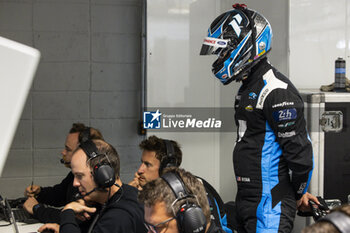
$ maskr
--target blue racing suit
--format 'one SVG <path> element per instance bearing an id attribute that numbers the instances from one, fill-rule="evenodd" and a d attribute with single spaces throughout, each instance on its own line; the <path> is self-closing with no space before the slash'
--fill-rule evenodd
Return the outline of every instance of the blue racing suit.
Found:
<path id="1" fill-rule="evenodd" d="M 235 102 L 235 120 L 238 127 L 238 133 L 236 145 L 233 154 L 233 161 L 238 189 L 236 200 L 238 224 L 238 232 L 281 232 L 286 233 L 292 231 L 296 208 L 296 202 L 306 191 L 310 182 L 313 166 L 313 159 L 312 146 L 308 136 L 304 114 L 303 102 L 297 90 L 289 80 L 270 65 L 265 57 L 258 64 L 254 66 L 247 78 L 243 80 Z"/>

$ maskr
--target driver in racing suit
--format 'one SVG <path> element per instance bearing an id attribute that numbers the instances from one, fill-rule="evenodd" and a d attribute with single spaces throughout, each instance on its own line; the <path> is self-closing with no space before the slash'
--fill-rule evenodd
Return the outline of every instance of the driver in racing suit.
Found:
<path id="1" fill-rule="evenodd" d="M 215 76 L 225 85 L 234 80 L 243 81 L 235 100 L 235 118 L 238 129 L 237 142 L 233 154 L 233 161 L 238 189 L 236 198 L 237 226 L 238 232 L 291 232 L 297 206 L 301 209 L 308 207 L 308 198 L 318 203 L 317 198 L 306 192 L 312 175 L 313 161 L 312 146 L 307 134 L 304 116 L 303 102 L 297 90 L 289 80 L 275 69 L 267 60 L 266 53 L 270 50 L 272 35 L 272 29 L 266 18 L 257 12 L 248 8 L 242 4 L 235 4 L 233 9 L 217 17 L 210 26 L 207 37 L 202 46 L 201 55 L 215 54 L 219 57 L 213 64 L 212 70 Z"/>

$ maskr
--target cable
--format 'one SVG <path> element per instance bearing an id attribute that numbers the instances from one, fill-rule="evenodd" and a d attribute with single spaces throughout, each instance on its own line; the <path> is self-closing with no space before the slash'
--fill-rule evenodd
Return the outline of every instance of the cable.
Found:
<path id="1" fill-rule="evenodd" d="M 109 191 L 108 196 L 108 198 L 106 202 L 102 205 L 101 211 L 96 215 L 92 223 L 89 228 L 88 233 L 91 233 L 96 223 L 99 218 L 103 213 L 105 210 L 107 206 L 107 202 L 108 203 L 111 190 L 111 188 L 109 188 L 108 193 Z M 123 188 L 119 185 L 115 183 L 114 185 L 120 189 L 121 191 L 121 193 L 117 200 L 112 204 L 114 204 L 118 203 L 123 195 L 124 193 L 124 192 Z"/>
<path id="2" fill-rule="evenodd" d="M 104 204 L 103 205 L 100 212 L 97 214 L 96 215 L 92 223 L 89 228 L 88 233 L 91 233 L 96 223 L 99 218 L 100 215 L 102 214 L 106 207 L 106 203 Z"/>

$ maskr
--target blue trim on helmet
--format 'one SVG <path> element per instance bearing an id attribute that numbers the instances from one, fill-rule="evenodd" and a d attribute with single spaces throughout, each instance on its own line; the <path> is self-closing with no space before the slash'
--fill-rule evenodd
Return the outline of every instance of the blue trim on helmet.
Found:
<path id="1" fill-rule="evenodd" d="M 232 51 L 230 56 L 225 62 L 224 60 L 224 65 L 222 69 L 215 74 L 216 79 L 217 78 L 224 84 L 226 83 L 233 78 L 233 70 L 237 64 L 237 62 L 241 56 L 240 52 L 242 48 L 246 43 L 248 39 L 251 35 L 251 33 L 248 33 L 246 36 L 237 47 L 236 49 Z M 226 74 L 226 77 L 222 77 L 225 76 Z"/>
<path id="2" fill-rule="evenodd" d="M 264 42 L 266 46 L 264 50 L 267 52 L 268 51 L 271 49 L 272 33 L 271 28 L 268 24 L 263 31 L 257 39 L 256 41 L 257 45 L 257 54 L 260 54 L 263 50 L 262 51 L 259 47 L 259 43 L 261 42 Z"/>
<path id="3" fill-rule="evenodd" d="M 208 37 L 219 38 L 220 38 L 220 37 L 222 33 L 223 24 L 221 24 L 220 27 L 216 28 L 218 29 L 214 31 L 216 32 L 210 33 L 210 27 L 208 30 Z"/>
<path id="4" fill-rule="evenodd" d="M 271 192 L 272 188 L 276 186 L 279 182 L 278 173 L 278 167 L 282 150 L 279 144 L 276 140 L 276 137 L 273 131 L 266 121 L 266 128 L 265 139 L 264 144 L 262 149 L 261 166 L 262 188 L 262 196 L 256 212 L 257 219 L 256 232 L 266 232 L 267 228 L 269 233 L 278 232 L 279 225 L 281 213 L 281 201 L 272 209 L 272 197 Z"/>
<path id="5" fill-rule="evenodd" d="M 209 27 L 208 32 L 208 37 L 219 38 L 221 37 L 223 30 L 223 28 L 224 24 L 229 16 L 230 16 L 231 12 L 231 11 L 227 12 L 226 12 L 224 16 L 222 18 L 219 23 L 220 23 L 220 27 L 219 25 L 216 30 L 212 33 L 211 32 L 211 27 Z"/>

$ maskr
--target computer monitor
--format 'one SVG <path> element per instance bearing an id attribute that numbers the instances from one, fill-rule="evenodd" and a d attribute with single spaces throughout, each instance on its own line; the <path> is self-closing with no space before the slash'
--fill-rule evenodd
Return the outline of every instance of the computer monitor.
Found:
<path id="1" fill-rule="evenodd" d="M 0 176 L 1 176 L 13 138 L 29 91 L 40 59 L 40 52 L 36 49 L 30 47 L 8 39 L 0 37 L 0 112 L 0 130 L 1 128 L 0 137 Z"/>

